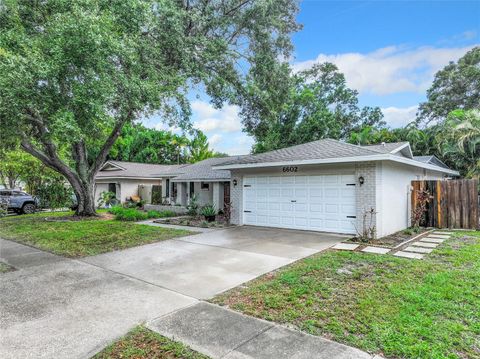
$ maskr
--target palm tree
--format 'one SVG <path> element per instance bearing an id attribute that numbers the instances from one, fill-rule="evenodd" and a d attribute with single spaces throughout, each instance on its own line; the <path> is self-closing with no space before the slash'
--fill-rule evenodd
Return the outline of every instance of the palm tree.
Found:
<path id="1" fill-rule="evenodd" d="M 480 177 L 480 110 L 455 110 L 450 113 L 441 129 L 437 134 L 437 138 L 439 149 L 444 156 L 448 158 L 461 169 L 463 168 L 464 175 L 468 177 Z"/>

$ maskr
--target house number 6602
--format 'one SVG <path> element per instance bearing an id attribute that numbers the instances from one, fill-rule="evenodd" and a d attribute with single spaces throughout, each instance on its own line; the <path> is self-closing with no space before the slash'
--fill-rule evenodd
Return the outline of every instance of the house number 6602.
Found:
<path id="1" fill-rule="evenodd" d="M 287 167 L 283 167 L 283 172 L 297 172 L 298 168 L 299 167 L 293 166 L 289 166 Z"/>

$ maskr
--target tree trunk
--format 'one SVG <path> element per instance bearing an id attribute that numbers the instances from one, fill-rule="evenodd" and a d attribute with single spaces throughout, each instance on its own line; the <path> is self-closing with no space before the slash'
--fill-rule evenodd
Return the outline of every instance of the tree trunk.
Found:
<path id="1" fill-rule="evenodd" d="M 77 201 L 77 208 L 75 214 L 78 216 L 96 216 L 95 206 L 94 191 L 94 187 L 93 183 L 84 185 L 72 184 Z"/>

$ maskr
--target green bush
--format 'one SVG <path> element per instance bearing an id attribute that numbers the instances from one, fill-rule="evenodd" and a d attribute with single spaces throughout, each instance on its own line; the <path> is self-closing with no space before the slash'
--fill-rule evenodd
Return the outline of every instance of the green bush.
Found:
<path id="1" fill-rule="evenodd" d="M 216 216 L 217 215 L 217 211 L 214 205 L 212 204 L 206 204 L 201 210 L 201 214 L 206 217 L 212 216 Z"/>
<path id="2" fill-rule="evenodd" d="M 133 208 L 128 208 L 116 207 L 119 209 L 115 209 L 115 218 L 116 220 L 125 221 L 139 221 L 148 219 L 148 214 L 146 213 Z"/>
<path id="3" fill-rule="evenodd" d="M 161 211 L 151 210 L 147 212 L 148 218 L 163 218 L 174 217 L 178 215 L 173 211 L 169 210 Z"/>
<path id="4" fill-rule="evenodd" d="M 117 205 L 118 206 L 114 206 L 109 209 L 108 208 L 108 212 L 115 215 L 123 211 L 125 209 L 121 206 Z"/>

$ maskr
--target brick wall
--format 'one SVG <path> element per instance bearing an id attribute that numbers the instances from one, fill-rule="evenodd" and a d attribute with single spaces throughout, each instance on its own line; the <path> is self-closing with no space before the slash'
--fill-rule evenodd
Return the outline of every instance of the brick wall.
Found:
<path id="1" fill-rule="evenodd" d="M 232 224 L 241 225 L 243 218 L 243 203 L 242 205 L 243 197 L 243 178 L 241 174 L 237 171 L 231 171 L 231 201 L 232 205 L 231 222 Z M 234 180 L 238 181 L 237 182 L 237 186 L 233 185 Z"/>
<path id="2" fill-rule="evenodd" d="M 363 229 L 363 219 L 364 213 L 372 208 L 377 209 L 377 198 L 376 194 L 379 183 L 376 181 L 381 179 L 377 175 L 377 171 L 376 164 L 373 162 L 358 163 L 355 168 L 355 174 L 356 178 L 363 177 L 365 182 L 362 186 L 357 181 L 356 192 L 356 197 L 357 211 L 356 215 L 357 219 L 357 230 L 361 232 Z M 376 216 L 373 217 L 372 225 L 377 225 Z M 368 214 L 367 219 L 367 226 L 370 222 L 370 217 Z"/>

